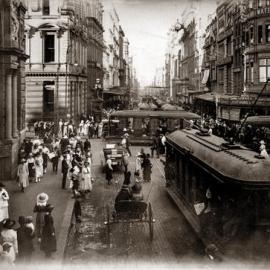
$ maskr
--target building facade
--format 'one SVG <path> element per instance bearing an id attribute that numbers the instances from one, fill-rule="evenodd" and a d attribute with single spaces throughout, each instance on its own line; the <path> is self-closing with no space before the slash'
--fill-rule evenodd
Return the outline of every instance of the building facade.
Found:
<path id="1" fill-rule="evenodd" d="M 27 5 L 26 22 L 26 51 L 29 56 L 26 66 L 26 118 L 27 122 L 39 120 L 53 120 L 57 122 L 60 118 L 73 120 L 76 124 L 82 114 L 86 114 L 87 109 L 87 19 L 90 8 L 87 0 L 80 1 L 40 0 L 29 0 Z"/>
<path id="2" fill-rule="evenodd" d="M 269 20 L 270 2 L 266 1 L 233 1 L 229 0 L 220 2 L 216 12 L 216 18 L 209 24 L 205 46 L 204 69 L 209 71 L 210 75 L 207 84 L 212 93 L 202 95 L 197 98 L 195 107 L 202 113 L 210 114 L 221 119 L 232 121 L 238 121 L 248 113 L 263 115 L 270 113 L 269 106 L 270 104 L 269 87 L 261 92 L 267 79 L 270 75 L 268 71 L 268 67 L 270 47 L 270 25 Z M 261 96 L 255 104 L 256 99 L 260 93 Z M 253 112 L 250 111 L 253 106 Z"/>
<path id="3" fill-rule="evenodd" d="M 87 63 L 88 89 L 87 87 L 88 95 L 88 102 L 87 113 L 93 116 L 95 120 L 100 121 L 102 116 L 103 102 L 103 77 L 104 73 L 103 66 L 103 53 L 104 49 L 103 34 L 104 31 L 103 26 L 103 6 L 99 0 L 88 1 L 89 9 L 90 9 L 87 15 L 87 33 L 88 37 L 87 52 Z"/>
<path id="4" fill-rule="evenodd" d="M 10 180 L 16 177 L 18 160 L 18 150 L 25 135 L 25 62 L 27 58 L 25 51 L 24 24 L 24 16 L 26 11 L 26 7 L 24 1 L 18 1 L 6 0 L 0 2 L 0 22 L 1 26 L 0 35 L 0 76 L 2 84 L 0 95 L 1 99 L 0 108 L 1 125 L 0 132 L 0 164 L 1 168 L 0 173 L 0 180 Z"/>
<path id="5" fill-rule="evenodd" d="M 125 35 L 123 28 L 120 24 L 120 20 L 117 12 L 113 5 L 109 5 L 105 7 L 104 22 L 104 28 L 105 30 L 104 35 L 106 46 L 104 54 L 104 67 L 105 71 L 103 83 L 104 85 L 104 90 L 103 94 L 104 100 L 104 109 L 126 109 L 129 107 L 130 95 L 130 74 L 131 72 L 128 59 L 129 59 L 129 44 L 128 40 Z"/>

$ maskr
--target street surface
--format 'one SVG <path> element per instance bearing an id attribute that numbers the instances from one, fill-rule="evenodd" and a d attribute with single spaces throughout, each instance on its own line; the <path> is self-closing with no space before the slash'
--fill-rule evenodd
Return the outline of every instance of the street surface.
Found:
<path id="1" fill-rule="evenodd" d="M 132 224 L 129 229 L 127 224 L 113 224 L 111 227 L 110 244 L 108 244 L 104 222 L 106 218 L 106 204 L 110 206 L 111 211 L 113 210 L 115 197 L 123 181 L 123 172 L 113 172 L 113 185 L 108 185 L 104 175 L 101 171 L 100 160 L 100 152 L 103 146 L 101 140 L 96 144 L 92 143 L 93 153 L 93 166 L 95 182 L 92 193 L 88 195 L 86 200 L 82 204 L 83 218 L 81 226 L 81 233 L 78 238 L 70 235 L 66 252 L 65 261 L 67 264 L 74 263 L 99 262 L 110 261 L 131 262 L 166 263 L 171 262 L 192 263 L 198 263 L 205 260 L 200 242 L 175 205 L 171 200 L 168 195 L 165 188 L 165 180 L 163 176 L 163 165 L 158 159 L 151 159 L 153 165 L 152 172 L 152 182 L 143 184 L 144 199 L 152 204 L 155 222 L 154 227 L 154 239 L 152 243 L 149 238 L 149 228 L 147 223 L 140 223 Z M 135 167 L 135 154 L 140 151 L 140 147 L 130 147 L 133 155 L 130 159 L 129 169 L 132 173 L 132 179 Z M 149 148 L 145 147 L 145 153 L 151 152 Z"/>

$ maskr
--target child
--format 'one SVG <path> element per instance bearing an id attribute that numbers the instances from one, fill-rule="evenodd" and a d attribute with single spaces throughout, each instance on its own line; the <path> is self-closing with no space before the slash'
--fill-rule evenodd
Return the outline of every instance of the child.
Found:
<path id="1" fill-rule="evenodd" d="M 31 229 L 31 235 L 33 236 L 35 231 L 35 227 L 33 223 L 33 217 L 31 216 L 27 216 L 25 220 L 25 226 L 30 229 Z"/>

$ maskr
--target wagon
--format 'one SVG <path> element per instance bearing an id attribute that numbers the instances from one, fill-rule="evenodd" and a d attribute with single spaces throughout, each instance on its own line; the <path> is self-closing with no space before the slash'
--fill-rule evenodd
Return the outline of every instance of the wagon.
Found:
<path id="1" fill-rule="evenodd" d="M 115 167 L 122 168 L 123 166 L 123 157 L 125 150 L 121 147 L 116 144 L 106 144 L 105 148 L 103 150 L 100 154 L 101 166 L 104 171 L 107 159 L 110 158 L 112 162 L 112 166 L 117 166 Z"/>
<path id="2" fill-rule="evenodd" d="M 153 239 L 154 233 L 154 224 L 155 220 L 153 217 L 153 213 L 152 208 L 150 203 L 139 201 L 120 201 L 115 204 L 115 212 L 111 213 L 109 205 L 106 206 L 106 220 L 104 223 L 107 227 L 107 234 L 108 242 L 110 242 L 110 237 L 111 227 L 113 224 L 124 223 L 132 224 L 135 223 L 147 223 L 149 228 L 150 241 L 154 240 Z"/>

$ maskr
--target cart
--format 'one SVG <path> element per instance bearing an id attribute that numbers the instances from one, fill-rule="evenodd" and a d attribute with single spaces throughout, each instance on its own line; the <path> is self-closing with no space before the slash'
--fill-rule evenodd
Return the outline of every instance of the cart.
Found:
<path id="1" fill-rule="evenodd" d="M 129 223 L 127 224 L 136 223 L 148 223 L 149 228 L 150 240 L 151 241 L 153 240 L 154 232 L 154 224 L 155 220 L 153 217 L 153 213 L 152 208 L 150 203 L 139 201 L 118 201 L 115 206 L 115 212 L 111 213 L 109 205 L 106 206 L 106 220 L 104 223 L 107 227 L 107 235 L 108 243 L 110 243 L 110 237 L 111 227 L 113 224 L 124 223 Z"/>
<path id="2" fill-rule="evenodd" d="M 101 166 L 103 171 L 104 171 L 107 159 L 110 158 L 112 162 L 112 166 L 119 167 L 117 168 L 122 168 L 123 166 L 123 159 L 124 151 L 123 147 L 118 146 L 115 144 L 106 144 L 105 149 L 104 147 L 103 152 L 100 153 Z"/>

